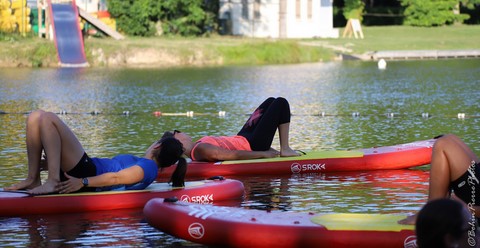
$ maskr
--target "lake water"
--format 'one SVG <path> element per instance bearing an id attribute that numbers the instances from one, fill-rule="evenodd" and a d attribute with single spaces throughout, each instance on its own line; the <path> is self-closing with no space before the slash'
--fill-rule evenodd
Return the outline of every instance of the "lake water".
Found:
<path id="1" fill-rule="evenodd" d="M 192 135 L 194 139 L 206 135 L 231 135 L 236 133 L 256 106 L 268 96 L 284 96 L 290 101 L 292 113 L 291 142 L 294 149 L 350 149 L 399 144 L 433 137 L 443 133 L 454 133 L 460 136 L 476 151 L 480 151 L 480 111 L 478 103 L 480 99 L 480 60 L 406 61 L 389 62 L 387 70 L 378 70 L 376 63 L 351 61 L 314 64 L 249 67 L 167 69 L 44 69 L 0 68 L 0 110 L 6 114 L 0 114 L 0 188 L 14 183 L 26 176 L 25 122 L 26 113 L 39 108 L 59 113 L 66 112 L 61 118 L 74 130 L 90 156 L 110 157 L 120 153 L 142 154 L 148 146 L 166 130 L 177 129 Z M 409 214 L 419 209 L 427 199 L 428 165 L 411 170 L 360 172 L 275 176 L 231 177 L 243 181 L 247 190 L 245 199 L 232 204 L 239 207 L 285 211 L 330 212 L 356 212 Z M 9 218 L 0 218 L 0 246 L 197 246 L 192 243 L 175 238 L 151 227 L 144 221 L 141 209 L 103 212 Z M 154 116 L 155 111 L 166 113 L 183 113 L 193 111 L 193 116 Z M 458 113 L 465 113 L 465 118 L 458 118 Z M 219 111 L 225 111 L 225 116 L 219 116 Z M 279 146 L 276 139 L 273 146 Z"/>

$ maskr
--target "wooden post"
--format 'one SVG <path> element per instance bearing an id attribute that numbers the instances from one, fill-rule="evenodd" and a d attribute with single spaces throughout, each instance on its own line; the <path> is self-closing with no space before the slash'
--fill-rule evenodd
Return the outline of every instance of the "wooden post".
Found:
<path id="1" fill-rule="evenodd" d="M 42 27 L 42 22 L 43 18 L 42 13 L 43 6 L 41 5 L 40 0 L 37 0 L 37 4 L 38 18 L 38 34 L 41 39 L 42 35 L 42 34 L 44 31 Z"/>
<path id="2" fill-rule="evenodd" d="M 352 33 L 356 39 L 357 39 L 359 36 L 362 40 L 364 37 L 361 27 L 360 21 L 357 19 L 349 19 L 347 22 L 347 23 L 342 36 L 343 38 L 348 35 L 349 39 L 350 37 L 351 39 Z"/>

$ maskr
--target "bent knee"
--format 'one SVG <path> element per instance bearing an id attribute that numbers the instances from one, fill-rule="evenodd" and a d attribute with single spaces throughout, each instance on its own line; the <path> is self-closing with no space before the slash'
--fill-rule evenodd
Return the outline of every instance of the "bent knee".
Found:
<path id="1" fill-rule="evenodd" d="M 289 102 L 283 97 L 278 97 L 274 100 L 287 103 Z"/>
<path id="2" fill-rule="evenodd" d="M 57 120 L 61 120 L 59 118 L 55 113 L 51 112 L 45 112 L 45 111 L 39 116 L 38 120 L 41 125 L 51 124 L 57 121 Z"/>
<path id="3" fill-rule="evenodd" d="M 446 134 L 436 140 L 433 147 L 434 150 L 444 149 L 448 146 L 451 145 L 456 137 L 455 135 L 451 134 Z"/>
<path id="4" fill-rule="evenodd" d="M 44 110 L 36 110 L 32 112 L 28 115 L 27 122 L 37 122 L 41 119 L 43 114 L 46 113 Z"/>
<path id="5" fill-rule="evenodd" d="M 276 97 L 278 98 L 275 98 L 274 102 L 276 106 L 282 106 L 280 107 L 285 108 L 289 107 L 289 103 L 286 98 L 280 97 Z"/>
<path id="6" fill-rule="evenodd" d="M 440 144 L 452 142 L 452 141 L 459 140 L 459 139 L 456 135 L 452 134 L 446 134 L 442 136 L 436 140 L 435 144 Z"/>

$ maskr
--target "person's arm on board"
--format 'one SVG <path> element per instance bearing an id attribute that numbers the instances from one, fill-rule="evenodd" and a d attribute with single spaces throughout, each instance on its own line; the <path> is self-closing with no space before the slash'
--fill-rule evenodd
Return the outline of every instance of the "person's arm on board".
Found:
<path id="1" fill-rule="evenodd" d="M 271 158 L 279 156 L 279 152 L 272 149 L 265 151 L 257 151 L 235 150 L 230 150 L 215 146 L 207 143 L 198 144 L 195 150 L 195 159 L 201 161 L 209 161 L 213 162 L 213 161 L 236 160 L 255 159 L 260 158 Z"/>
<path id="2" fill-rule="evenodd" d="M 126 184 L 133 184 L 141 181 L 144 176 L 144 171 L 139 165 L 135 165 L 128 168 L 126 168 L 118 172 L 112 172 L 106 173 L 92 177 L 88 177 L 88 187 L 100 187 L 117 185 Z M 83 178 L 76 178 L 69 175 L 65 173 L 65 176 L 69 179 L 65 181 L 58 184 L 57 189 L 60 193 L 68 193 L 77 191 L 84 187 Z"/>

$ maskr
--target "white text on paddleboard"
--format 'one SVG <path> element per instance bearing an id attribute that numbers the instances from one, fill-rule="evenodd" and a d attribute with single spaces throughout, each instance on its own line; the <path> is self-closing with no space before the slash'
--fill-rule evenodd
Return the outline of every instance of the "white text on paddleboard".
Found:
<path id="1" fill-rule="evenodd" d="M 316 171 L 325 170 L 326 165 L 325 163 L 319 164 L 304 164 L 294 163 L 291 165 L 291 169 L 292 173 L 299 173 L 307 171 Z"/>
<path id="2" fill-rule="evenodd" d="M 186 202 L 198 203 L 203 204 L 213 202 L 214 200 L 213 194 L 205 194 L 207 195 L 194 196 L 182 195 L 181 199 L 179 200 Z"/>

